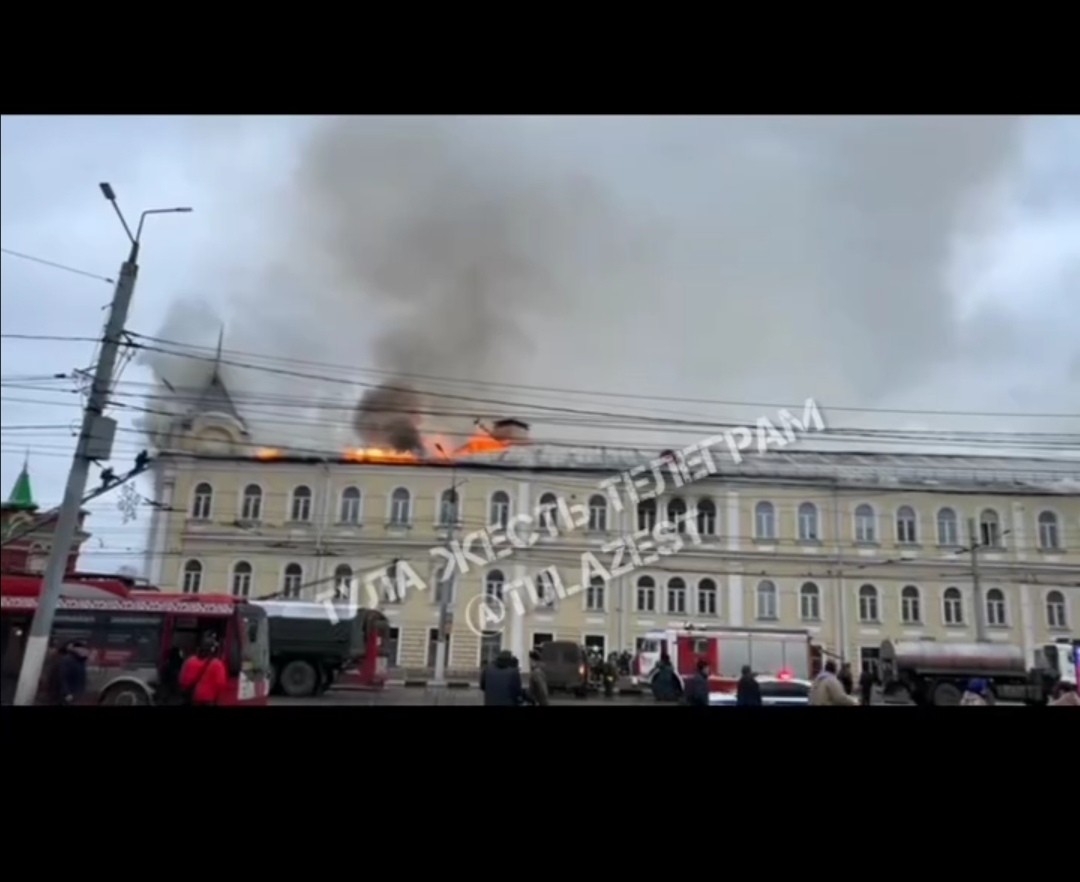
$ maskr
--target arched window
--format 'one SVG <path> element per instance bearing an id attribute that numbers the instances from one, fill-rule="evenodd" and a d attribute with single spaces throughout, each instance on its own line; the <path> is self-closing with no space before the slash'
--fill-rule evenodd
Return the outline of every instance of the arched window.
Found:
<path id="1" fill-rule="evenodd" d="M 864 503 L 857 506 L 854 513 L 855 529 L 855 542 L 860 543 L 874 543 L 878 542 L 877 533 L 877 520 L 875 511 L 871 505 Z"/>
<path id="2" fill-rule="evenodd" d="M 290 513 L 290 520 L 294 522 L 310 522 L 312 515 L 312 501 L 313 495 L 311 489 L 304 485 L 294 488 L 292 495 Z"/>
<path id="3" fill-rule="evenodd" d="M 651 577 L 646 575 L 639 578 L 636 587 L 636 611 L 640 613 L 655 613 L 657 609 L 656 598 L 656 581 Z"/>
<path id="4" fill-rule="evenodd" d="M 943 619 L 946 626 L 958 627 L 964 625 L 964 616 L 963 601 L 961 591 L 955 587 L 948 587 L 943 594 Z"/>
<path id="5" fill-rule="evenodd" d="M 454 489 L 450 488 L 445 490 L 440 494 L 440 498 L 438 516 L 438 525 L 446 527 L 460 523 L 460 500 L 458 492 Z"/>
<path id="6" fill-rule="evenodd" d="M 688 510 L 686 502 L 682 498 L 674 497 L 668 501 L 667 508 L 667 522 L 679 533 L 685 533 L 687 529 L 687 522 Z"/>
<path id="7" fill-rule="evenodd" d="M 719 612 L 719 594 L 716 582 L 707 578 L 699 581 L 697 591 L 697 611 L 700 616 L 717 616 Z"/>
<path id="8" fill-rule="evenodd" d="M 240 520 L 247 522 L 258 522 L 262 520 L 263 490 L 258 484 L 249 484 L 244 488 L 241 500 L 241 507 Z"/>
<path id="9" fill-rule="evenodd" d="M 940 546 L 951 547 L 960 545 L 958 517 L 954 509 L 947 507 L 939 509 L 937 516 L 937 541 Z"/>
<path id="10" fill-rule="evenodd" d="M 547 608 L 554 607 L 558 594 L 556 588 L 555 578 L 550 571 L 542 571 L 536 575 L 535 581 L 536 599 L 537 606 Z"/>
<path id="11" fill-rule="evenodd" d="M 896 540 L 898 544 L 917 544 L 917 518 L 915 510 L 911 506 L 903 505 L 896 512 Z"/>
<path id="12" fill-rule="evenodd" d="M 282 595 L 287 599 L 299 598 L 303 582 L 303 570 L 301 565 L 297 563 L 290 563 L 285 568 L 283 572 L 282 585 Z"/>
<path id="13" fill-rule="evenodd" d="M 989 509 L 984 509 L 980 516 L 979 523 L 981 544 L 987 547 L 996 548 L 1001 546 L 1002 537 L 1000 523 L 1000 519 L 996 511 Z"/>
<path id="14" fill-rule="evenodd" d="M 207 520 L 211 519 L 213 500 L 213 489 L 211 485 L 205 481 L 196 486 L 193 494 L 191 510 L 191 520 Z"/>
<path id="15" fill-rule="evenodd" d="M 340 502 L 339 519 L 340 523 L 348 525 L 359 525 L 361 517 L 362 493 L 356 486 L 350 486 L 342 490 Z"/>
<path id="16" fill-rule="evenodd" d="M 755 516 L 754 535 L 757 540 L 774 540 L 776 536 L 776 514 L 774 505 L 766 500 L 756 503 L 755 510 Z"/>
<path id="17" fill-rule="evenodd" d="M 697 515 L 696 520 L 698 533 L 702 536 L 713 536 L 717 535 L 717 511 L 715 503 L 710 499 L 704 498 L 697 501 Z"/>
<path id="18" fill-rule="evenodd" d="M 1042 511 L 1038 517 L 1038 529 L 1039 545 L 1041 549 L 1053 551 L 1061 549 L 1061 539 L 1059 522 L 1056 513 L 1049 511 Z"/>
<path id="19" fill-rule="evenodd" d="M 490 570 L 486 577 L 484 587 L 486 597 L 491 598 L 501 603 L 504 597 L 505 577 L 502 571 L 498 570 Z"/>
<path id="20" fill-rule="evenodd" d="M 768 579 L 759 583 L 756 590 L 756 617 L 760 620 L 775 620 L 779 618 L 779 603 L 778 592 L 776 584 Z"/>
<path id="21" fill-rule="evenodd" d="M 638 530 L 643 531 L 651 531 L 657 526 L 657 504 L 655 499 L 641 500 L 637 506 L 637 520 Z"/>
<path id="22" fill-rule="evenodd" d="M 685 580 L 679 577 L 673 577 L 668 580 L 666 595 L 667 605 L 666 611 L 668 615 L 685 615 L 687 607 L 687 586 Z"/>
<path id="23" fill-rule="evenodd" d="M 489 506 L 489 525 L 503 528 L 507 527 L 510 517 L 510 510 L 511 504 L 509 494 L 500 490 L 492 494 Z"/>
<path id="24" fill-rule="evenodd" d="M 859 620 L 864 623 L 878 623 L 880 619 L 879 591 L 874 585 L 864 584 L 859 588 L 858 597 Z"/>
<path id="25" fill-rule="evenodd" d="M 186 594 L 200 594 L 203 576 L 203 566 L 198 560 L 189 560 L 184 564 L 183 571 L 182 592 Z"/>
<path id="26" fill-rule="evenodd" d="M 253 575 L 253 568 L 251 564 L 245 561 L 239 561 L 233 567 L 231 581 L 231 589 L 233 596 L 246 598 L 250 596 L 252 587 Z"/>
<path id="27" fill-rule="evenodd" d="M 395 527 L 408 527 L 411 521 L 411 505 L 412 501 L 410 492 L 405 488 L 399 487 L 392 492 L 390 500 L 389 525 Z"/>
<path id="28" fill-rule="evenodd" d="M 352 585 L 353 575 L 353 569 L 347 564 L 339 564 L 335 569 L 333 577 L 333 581 L 334 595 L 335 599 L 349 599 Z"/>
<path id="29" fill-rule="evenodd" d="M 556 534 L 558 527 L 557 519 L 558 503 L 557 497 L 552 493 L 545 493 L 540 497 L 539 504 L 539 521 L 542 528 L 548 531 L 549 535 L 553 536 Z"/>
<path id="30" fill-rule="evenodd" d="M 820 533 L 818 511 L 817 506 L 809 502 L 802 502 L 798 508 L 798 537 L 800 541 L 809 542 L 816 542 L 820 540 Z"/>
<path id="31" fill-rule="evenodd" d="M 1062 591 L 1052 590 L 1046 593 L 1046 620 L 1048 628 L 1055 629 L 1068 629 L 1068 622 L 1066 600 Z"/>
<path id="32" fill-rule="evenodd" d="M 606 532 L 608 529 L 608 507 L 607 500 L 601 495 L 597 494 L 592 496 L 589 500 L 588 507 L 588 530 L 592 532 Z"/>
<path id="33" fill-rule="evenodd" d="M 814 582 L 805 582 L 800 589 L 800 618 L 805 621 L 819 621 L 821 617 L 821 595 L 819 587 Z"/>
<path id="34" fill-rule="evenodd" d="M 606 586 L 604 580 L 598 576 L 591 577 L 590 583 L 586 590 L 586 611 L 593 612 L 603 612 L 606 607 Z"/>
<path id="35" fill-rule="evenodd" d="M 1003 591 L 995 587 L 987 591 L 985 600 L 986 610 L 986 624 L 991 627 L 1007 627 L 1008 621 L 1006 597 Z"/>
<path id="36" fill-rule="evenodd" d="M 916 625 L 922 623 L 921 595 L 919 589 L 915 586 L 909 585 L 902 588 L 901 595 L 901 622 L 905 625 Z"/>

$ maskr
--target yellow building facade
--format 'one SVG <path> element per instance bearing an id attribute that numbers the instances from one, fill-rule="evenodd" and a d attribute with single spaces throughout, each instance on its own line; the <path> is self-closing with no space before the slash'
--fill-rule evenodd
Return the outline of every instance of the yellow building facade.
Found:
<path id="1" fill-rule="evenodd" d="M 147 561 L 150 580 L 168 590 L 322 599 L 333 589 L 363 583 L 366 573 L 407 572 L 428 587 L 436 584 L 444 557 L 437 552 L 450 537 L 471 537 L 471 555 L 453 585 L 454 626 L 447 669 L 465 676 L 501 647 L 523 656 L 531 646 L 549 639 L 572 639 L 610 651 L 629 649 L 650 629 L 685 623 L 808 629 L 829 651 L 871 666 L 883 639 L 974 640 L 980 612 L 988 638 L 1024 647 L 1030 658 L 1039 644 L 1075 634 L 1080 607 L 1080 465 L 1057 461 L 975 457 L 773 451 L 739 463 L 717 460 L 718 473 L 679 487 L 670 479 L 657 499 L 636 504 L 612 479 L 653 456 L 526 444 L 448 464 L 376 464 L 257 453 L 238 418 L 223 406 L 186 423 L 167 439 L 156 462 L 156 506 Z M 401 597 L 381 591 L 362 602 L 378 603 L 392 623 L 391 663 L 400 671 L 433 667 L 439 609 L 436 589 L 413 586 Z M 482 639 L 466 627 L 479 599 L 526 585 L 523 604 L 506 603 L 507 619 Z M 647 546 L 654 524 L 670 520 L 683 524 L 674 540 L 665 532 L 663 554 L 629 553 L 628 536 Z M 478 536 L 502 536 L 511 520 L 521 548 L 496 540 L 497 560 Z M 973 582 L 972 526 L 979 537 L 980 605 Z"/>

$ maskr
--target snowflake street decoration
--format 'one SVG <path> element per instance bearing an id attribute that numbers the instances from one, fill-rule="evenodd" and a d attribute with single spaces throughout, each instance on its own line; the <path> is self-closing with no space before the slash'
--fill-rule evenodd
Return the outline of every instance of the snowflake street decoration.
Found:
<path id="1" fill-rule="evenodd" d="M 141 497 L 137 490 L 131 485 L 126 485 L 121 489 L 117 506 L 121 512 L 123 517 L 123 523 L 128 523 L 137 520 L 138 514 L 138 509 L 141 502 Z"/>

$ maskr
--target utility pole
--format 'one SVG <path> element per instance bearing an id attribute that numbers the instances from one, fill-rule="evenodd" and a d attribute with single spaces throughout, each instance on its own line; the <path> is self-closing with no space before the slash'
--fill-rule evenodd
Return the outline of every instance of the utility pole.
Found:
<path id="1" fill-rule="evenodd" d="M 451 608 L 451 598 L 456 586 L 456 568 L 453 555 L 453 545 L 457 521 L 460 514 L 460 499 L 458 495 L 455 469 L 451 465 L 451 476 L 450 491 L 453 503 L 446 541 L 448 556 L 445 568 L 439 575 L 437 586 L 439 597 L 438 639 L 436 646 L 436 655 L 432 686 L 445 686 L 448 649 L 450 633 L 453 623 Z M 441 446 L 437 446 L 440 452 L 446 455 Z M 440 500 L 439 515 L 443 514 Z"/>
<path id="2" fill-rule="evenodd" d="M 152 214 L 191 212 L 190 208 L 153 209 L 142 212 L 135 233 L 131 231 L 116 201 L 115 193 L 107 182 L 98 186 L 117 214 L 130 242 L 130 251 L 117 280 L 97 364 L 62 502 L 58 514 L 37 608 L 28 635 L 15 698 L 16 705 L 30 705 L 35 700 L 48 649 L 49 640 L 71 548 L 78 525 L 91 462 L 110 459 L 117 423 L 104 415 L 125 326 L 137 278 L 140 238 L 146 218 Z"/>
<path id="3" fill-rule="evenodd" d="M 979 550 L 981 546 L 981 536 L 979 532 L 979 526 L 975 519 L 971 517 L 968 521 L 968 529 L 970 541 L 971 571 L 976 630 L 976 641 L 980 643 L 988 641 L 985 603 L 983 599 L 979 566 Z"/>

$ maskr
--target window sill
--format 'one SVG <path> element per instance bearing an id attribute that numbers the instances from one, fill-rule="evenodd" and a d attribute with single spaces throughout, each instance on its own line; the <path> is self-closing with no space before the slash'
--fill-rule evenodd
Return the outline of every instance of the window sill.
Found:
<path id="1" fill-rule="evenodd" d="M 755 620 L 765 622 L 775 622 L 779 621 L 779 616 L 764 616 L 758 615 Z"/>
<path id="2" fill-rule="evenodd" d="M 878 549 L 881 547 L 881 543 L 876 540 L 862 540 L 856 539 L 854 542 L 855 547 L 862 548 Z"/>
<path id="3" fill-rule="evenodd" d="M 823 621 L 820 617 L 817 616 L 813 617 L 801 617 L 800 622 L 808 624 L 816 625 L 820 625 Z"/>
<path id="4" fill-rule="evenodd" d="M 389 522 L 385 524 L 385 530 L 394 531 L 406 532 L 412 529 L 412 524 L 410 523 Z"/>
<path id="5" fill-rule="evenodd" d="M 1041 547 L 1037 549 L 1040 554 L 1051 555 L 1063 555 L 1068 553 L 1068 549 L 1064 547 Z"/>
<path id="6" fill-rule="evenodd" d="M 877 619 L 859 619 L 857 623 L 861 626 L 880 627 L 882 624 L 881 620 Z"/>
<path id="7" fill-rule="evenodd" d="M 753 543 L 761 545 L 775 545 L 779 540 L 775 537 L 754 536 Z"/>
<path id="8" fill-rule="evenodd" d="M 796 545 L 807 547 L 820 547 L 824 544 L 822 540 L 814 538 L 800 538 L 796 540 Z"/>
<path id="9" fill-rule="evenodd" d="M 921 551 L 923 548 L 922 544 L 917 542 L 905 542 L 897 541 L 896 546 L 900 549 L 906 551 Z"/>

